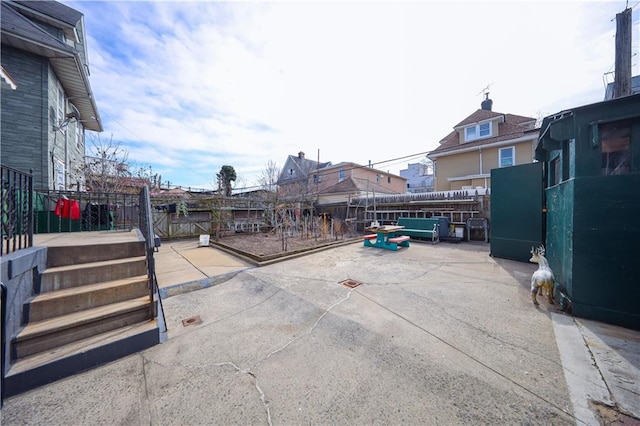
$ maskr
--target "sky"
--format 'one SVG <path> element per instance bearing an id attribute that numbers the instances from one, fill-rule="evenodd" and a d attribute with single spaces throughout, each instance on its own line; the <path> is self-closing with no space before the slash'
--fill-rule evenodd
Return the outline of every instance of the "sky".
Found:
<path id="1" fill-rule="evenodd" d="M 606 83 L 614 80 L 616 16 L 628 6 L 633 8 L 632 75 L 640 74 L 639 40 L 640 0 L 595 2 L 591 1 L 303 1 L 256 2 L 252 1 L 61 1 L 84 14 L 89 56 L 90 81 L 103 124 L 102 140 L 113 140 L 128 152 L 129 161 L 137 165 L 150 166 L 163 182 L 190 188 L 216 189 L 216 174 L 224 164 L 233 166 L 237 174 L 236 188 L 255 187 L 270 161 L 282 168 L 288 156 L 304 152 L 307 158 L 333 163 L 352 162 L 397 174 L 411 163 L 420 162 L 457 124 L 479 108 L 487 86 L 494 111 L 539 118 L 567 109 L 603 100 Z"/>

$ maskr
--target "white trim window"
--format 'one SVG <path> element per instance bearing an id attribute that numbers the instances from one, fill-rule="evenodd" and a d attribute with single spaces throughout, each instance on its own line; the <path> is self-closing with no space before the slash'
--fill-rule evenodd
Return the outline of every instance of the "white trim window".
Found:
<path id="1" fill-rule="evenodd" d="M 60 127 L 64 120 L 65 110 L 64 97 L 64 93 L 62 88 L 59 83 L 57 86 L 57 100 L 56 104 L 57 120 L 56 127 Z"/>
<path id="2" fill-rule="evenodd" d="M 479 139 L 487 138 L 492 136 L 492 127 L 490 122 L 482 123 L 467 127 L 464 129 L 465 133 L 465 141 L 471 141 Z"/>
<path id="3" fill-rule="evenodd" d="M 515 165 L 515 147 L 511 146 L 512 147 L 500 148 L 499 151 L 499 168 L 506 167 Z"/>
<path id="4" fill-rule="evenodd" d="M 340 182 L 344 180 L 345 178 L 345 171 L 344 169 L 340 169 L 338 175 L 338 181 Z"/>
<path id="5" fill-rule="evenodd" d="M 65 188 L 65 165 L 62 161 L 58 160 L 57 162 L 56 173 L 56 185 L 58 190 L 64 190 Z"/>
<path id="6" fill-rule="evenodd" d="M 83 130 L 82 126 L 80 122 L 76 122 L 76 130 L 75 134 L 76 140 L 76 148 L 81 149 L 83 138 Z"/>

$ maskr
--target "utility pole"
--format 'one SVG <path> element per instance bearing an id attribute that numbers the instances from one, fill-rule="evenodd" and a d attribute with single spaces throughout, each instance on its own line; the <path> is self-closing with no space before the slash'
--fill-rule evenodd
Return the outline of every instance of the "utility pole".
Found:
<path id="1" fill-rule="evenodd" d="M 632 9 L 628 8 L 616 15 L 615 57 L 615 73 L 614 90 L 613 99 L 631 94 L 631 58 L 632 18 Z"/>

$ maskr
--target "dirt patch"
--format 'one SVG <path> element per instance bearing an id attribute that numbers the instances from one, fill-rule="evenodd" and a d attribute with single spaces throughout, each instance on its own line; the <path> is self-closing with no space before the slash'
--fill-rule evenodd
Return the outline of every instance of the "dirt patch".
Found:
<path id="1" fill-rule="evenodd" d="M 267 258 L 321 247 L 350 240 L 346 236 L 337 238 L 329 236 L 324 237 L 303 236 L 299 235 L 287 237 L 284 243 L 282 237 L 273 233 L 237 233 L 221 237 L 217 242 L 229 248 L 261 258 Z"/>
<path id="2" fill-rule="evenodd" d="M 590 403 L 591 408 L 595 410 L 600 419 L 600 424 L 608 426 L 621 426 L 625 425 L 636 426 L 640 425 L 640 420 L 626 415 L 620 412 L 616 406 L 612 407 L 594 402 Z"/>

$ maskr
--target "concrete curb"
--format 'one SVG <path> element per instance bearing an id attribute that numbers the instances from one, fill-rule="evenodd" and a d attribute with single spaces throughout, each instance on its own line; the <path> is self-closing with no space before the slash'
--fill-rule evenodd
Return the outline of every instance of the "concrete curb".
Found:
<path id="1" fill-rule="evenodd" d="M 174 296 L 218 285 L 228 281 L 233 278 L 241 272 L 248 269 L 253 269 L 251 268 L 245 268 L 240 270 L 201 279 L 200 280 L 190 281 L 173 285 L 166 287 L 159 288 L 159 293 L 161 298 L 164 299 Z"/>
<path id="2" fill-rule="evenodd" d="M 576 325 L 573 318 L 569 316 L 552 312 L 551 317 L 562 364 L 565 379 L 574 409 L 574 414 L 580 423 L 591 425 L 599 425 L 600 423 L 594 412 L 589 404 L 594 401 L 610 406 L 614 405 L 606 384 L 599 373 L 597 367 L 594 363 L 588 348 L 580 331 Z"/>

